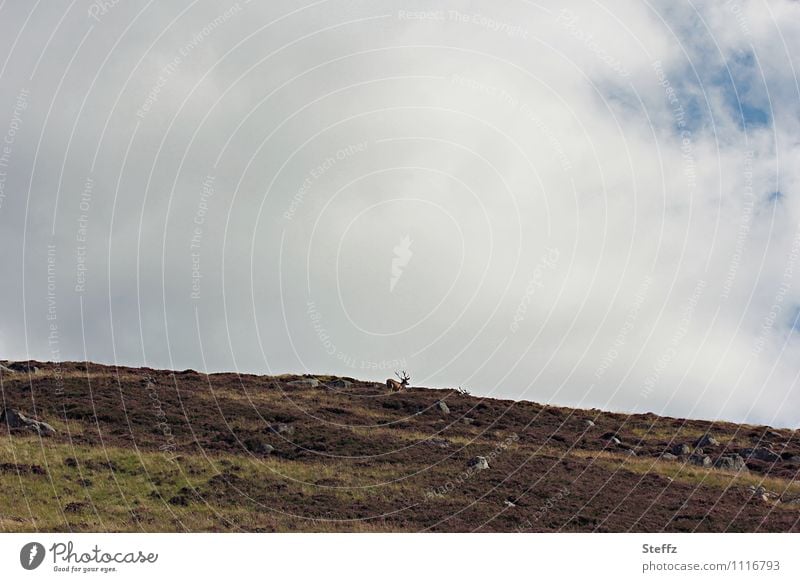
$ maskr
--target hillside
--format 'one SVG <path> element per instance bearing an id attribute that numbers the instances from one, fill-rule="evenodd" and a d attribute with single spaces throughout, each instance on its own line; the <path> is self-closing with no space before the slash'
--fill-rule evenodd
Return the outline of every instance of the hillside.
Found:
<path id="1" fill-rule="evenodd" d="M 533 403 L 472 397 L 454 390 L 412 387 L 397 394 L 371 382 L 325 376 L 258 376 L 118 368 L 82 363 L 5 362 L 0 371 L 4 420 L 0 422 L 0 531 L 366 531 L 601 532 L 642 531 L 699 532 L 800 531 L 800 432 L 765 427 L 560 408 Z M 13 410 L 48 424 L 56 433 L 18 419 Z"/>

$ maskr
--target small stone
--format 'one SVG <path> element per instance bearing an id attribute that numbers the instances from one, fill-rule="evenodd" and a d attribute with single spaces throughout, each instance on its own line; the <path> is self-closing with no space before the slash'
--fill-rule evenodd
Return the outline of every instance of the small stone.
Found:
<path id="1" fill-rule="evenodd" d="M 468 461 L 467 466 L 476 470 L 482 470 L 489 469 L 489 465 L 487 459 L 482 456 L 476 456 Z"/>
<path id="2" fill-rule="evenodd" d="M 584 423 L 587 428 L 591 428 L 597 425 L 591 420 L 585 420 Z"/>
<path id="3" fill-rule="evenodd" d="M 668 453 L 663 453 L 660 458 L 663 460 L 669 461 L 673 461 L 678 459 L 679 458 L 675 455 L 671 453 L 667 452 Z"/>
<path id="4" fill-rule="evenodd" d="M 446 403 L 442 401 L 438 401 L 436 404 L 436 408 L 437 408 L 439 412 L 446 415 L 450 413 L 450 410 Z"/>
<path id="5" fill-rule="evenodd" d="M 425 444 L 434 447 L 441 448 L 449 448 L 451 443 L 447 439 L 439 438 L 430 438 L 422 442 Z"/>
<path id="6" fill-rule="evenodd" d="M 620 439 L 615 436 L 614 436 L 609 439 L 609 441 L 612 443 L 616 445 L 620 445 L 621 443 Z"/>

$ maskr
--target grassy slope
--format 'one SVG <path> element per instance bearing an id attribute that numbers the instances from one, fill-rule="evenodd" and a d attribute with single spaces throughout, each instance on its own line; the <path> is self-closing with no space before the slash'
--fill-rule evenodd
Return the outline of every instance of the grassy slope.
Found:
<path id="1" fill-rule="evenodd" d="M 800 506 L 776 501 L 800 498 L 797 464 L 786 461 L 775 463 L 749 462 L 750 472 L 735 474 L 657 458 L 673 443 L 690 443 L 710 429 L 722 445 L 706 452 L 712 455 L 768 443 L 787 458 L 800 453 L 797 433 L 750 426 L 557 408 L 532 403 L 473 398 L 448 390 L 413 389 L 399 395 L 359 381 L 344 390 L 290 386 L 291 377 L 271 378 L 228 374 L 210 375 L 64 364 L 43 366 L 36 375 L 19 374 L 2 376 L 3 405 L 19 408 L 51 423 L 59 432 L 54 438 L 0 434 L 0 531 L 726 531 L 800 531 Z M 470 473 L 465 463 L 477 454 L 489 457 L 490 470 Z M 762 485 L 776 495 L 766 501 L 753 497 L 746 487 Z M 293 433 L 277 434 L 267 426 L 282 423 L 292 426 Z M 614 431 L 624 443 L 615 447 L 601 436 Z M 441 398 L 452 411 L 445 416 L 434 406 Z M 269 455 L 259 449 L 268 444 L 275 448 Z"/>

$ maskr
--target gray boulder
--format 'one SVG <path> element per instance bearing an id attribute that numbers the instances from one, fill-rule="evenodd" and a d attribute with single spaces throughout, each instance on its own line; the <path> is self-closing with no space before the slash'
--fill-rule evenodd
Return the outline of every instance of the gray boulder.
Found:
<path id="1" fill-rule="evenodd" d="M 612 436 L 609 440 L 612 444 L 619 445 L 621 444 L 621 440 L 615 436 Z"/>
<path id="2" fill-rule="evenodd" d="M 268 444 L 259 438 L 250 438 L 245 441 L 244 444 L 247 450 L 255 454 L 262 455 L 269 455 L 274 451 L 274 447 L 272 445 Z"/>
<path id="3" fill-rule="evenodd" d="M 743 456 L 749 459 L 755 459 L 766 462 L 775 462 L 781 460 L 781 456 L 768 449 L 763 447 L 757 447 L 755 448 L 743 449 L 741 452 Z"/>
<path id="4" fill-rule="evenodd" d="M 696 455 L 694 454 L 688 457 L 688 462 L 694 465 L 702 467 L 712 467 L 712 460 L 709 456 L 705 455 Z"/>
<path id="5" fill-rule="evenodd" d="M 714 462 L 714 467 L 718 469 L 737 471 L 747 470 L 744 459 L 738 454 L 731 454 L 729 455 L 724 455 Z"/>
<path id="6" fill-rule="evenodd" d="M 439 412 L 446 415 L 450 414 L 450 410 L 446 403 L 442 401 L 438 401 L 436 404 L 436 407 Z"/>
<path id="7" fill-rule="evenodd" d="M 584 423 L 587 428 L 591 428 L 595 426 L 595 423 L 591 420 L 585 420 L 585 422 Z"/>
<path id="8" fill-rule="evenodd" d="M 0 413 L 0 425 L 5 424 L 11 432 L 18 431 L 27 431 L 35 433 L 41 436 L 51 436 L 57 433 L 55 429 L 47 423 L 30 418 L 25 415 L 18 410 L 9 408 Z"/>
<path id="9" fill-rule="evenodd" d="M 660 458 L 663 460 L 669 461 L 673 461 L 678 459 L 678 456 L 668 452 L 662 454 Z"/>
<path id="10" fill-rule="evenodd" d="M 719 441 L 712 436 L 708 434 L 706 434 L 696 441 L 695 446 L 700 448 L 707 447 L 715 447 L 720 445 Z"/>
<path id="11" fill-rule="evenodd" d="M 352 387 L 352 381 L 341 378 L 336 378 L 326 383 L 329 388 L 336 389 L 346 389 Z"/>
<path id="12" fill-rule="evenodd" d="M 673 455 L 678 456 L 686 456 L 692 454 L 692 449 L 689 445 L 685 444 L 677 444 L 672 447 L 671 451 Z"/>
<path id="13" fill-rule="evenodd" d="M 467 466 L 477 471 L 482 470 L 489 469 L 489 465 L 487 459 L 482 456 L 477 456 L 467 461 Z"/>

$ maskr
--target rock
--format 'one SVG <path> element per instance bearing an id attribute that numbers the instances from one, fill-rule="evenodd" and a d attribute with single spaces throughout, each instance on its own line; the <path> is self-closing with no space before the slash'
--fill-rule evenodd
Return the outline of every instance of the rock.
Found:
<path id="1" fill-rule="evenodd" d="M 439 448 L 449 448 L 451 443 L 447 439 L 439 438 L 430 438 L 422 442 L 424 444 Z"/>
<path id="2" fill-rule="evenodd" d="M 730 455 L 724 455 L 714 462 L 714 467 L 718 469 L 737 471 L 747 470 L 744 460 L 739 454 L 732 454 Z"/>
<path id="3" fill-rule="evenodd" d="M 439 412 L 446 415 L 450 413 L 450 410 L 446 403 L 442 401 L 438 401 L 436 404 L 436 407 Z"/>
<path id="4" fill-rule="evenodd" d="M 765 502 L 769 501 L 770 497 L 774 497 L 775 495 L 766 490 L 766 488 L 762 486 L 754 487 L 756 486 L 748 486 L 748 492 L 752 493 L 753 497 Z"/>
<path id="5" fill-rule="evenodd" d="M 693 454 L 688 457 L 688 462 L 694 465 L 702 467 L 712 467 L 712 460 L 709 456 L 705 455 L 697 455 Z"/>
<path id="6" fill-rule="evenodd" d="M 38 367 L 28 362 L 7 362 L 4 367 L 4 371 L 14 372 L 19 373 L 27 373 L 34 374 L 39 371 Z"/>
<path id="7" fill-rule="evenodd" d="M 720 445 L 719 441 L 712 436 L 708 434 L 706 434 L 696 441 L 695 447 L 715 447 Z"/>
<path id="8" fill-rule="evenodd" d="M 282 434 L 289 435 L 293 434 L 295 430 L 294 426 L 284 423 L 278 423 L 270 426 L 270 430 L 278 434 Z"/>
<path id="9" fill-rule="evenodd" d="M 587 428 L 591 428 L 597 425 L 591 420 L 585 420 L 584 423 Z"/>
<path id="10" fill-rule="evenodd" d="M 767 462 L 775 462 L 781 459 L 780 455 L 777 454 L 764 447 L 753 448 L 743 449 L 740 453 L 746 458 L 751 459 L 755 459 Z"/>
<path id="11" fill-rule="evenodd" d="M 336 378 L 326 383 L 327 387 L 334 389 L 347 389 L 351 387 L 353 383 L 352 381 L 341 378 Z"/>
<path id="12" fill-rule="evenodd" d="M 26 416 L 17 410 L 13 409 L 4 409 L 0 417 L 0 424 L 6 424 L 11 431 L 26 430 L 33 432 L 41 436 L 51 436 L 57 433 L 52 426 L 45 422 L 35 420 Z"/>
<path id="13" fill-rule="evenodd" d="M 263 455 L 268 455 L 274 451 L 274 447 L 266 442 L 259 438 L 249 438 L 244 441 L 245 448 L 249 451 L 256 454 Z"/>
<path id="14" fill-rule="evenodd" d="M 800 497 L 795 499 L 787 500 L 783 500 L 783 503 L 789 505 L 796 506 L 800 507 Z"/>
<path id="15" fill-rule="evenodd" d="M 613 436 L 608 440 L 612 443 L 616 445 L 620 445 L 621 443 L 620 439 L 615 436 Z"/>
<path id="16" fill-rule="evenodd" d="M 668 453 L 663 453 L 660 458 L 663 460 L 669 461 L 673 461 L 678 459 L 679 458 L 675 455 L 671 453 L 667 452 Z"/>
<path id="17" fill-rule="evenodd" d="M 516 507 L 516 504 L 509 500 L 505 500 L 504 503 L 507 507 L 512 508 Z"/>
<path id="18" fill-rule="evenodd" d="M 475 420 L 471 418 L 467 417 L 464 417 L 461 419 L 463 423 L 467 425 L 471 425 L 474 424 Z"/>
<path id="19" fill-rule="evenodd" d="M 482 470 L 489 469 L 489 465 L 487 459 L 482 456 L 476 456 L 468 461 L 467 466 L 476 470 Z"/>
<path id="20" fill-rule="evenodd" d="M 312 378 L 305 378 L 288 382 L 288 385 L 294 387 L 304 387 L 311 388 L 318 387 L 320 383 L 318 379 Z"/>
<path id="21" fill-rule="evenodd" d="M 692 450 L 690 446 L 686 444 L 677 444 L 672 447 L 671 451 L 673 455 L 680 456 L 686 456 L 691 454 Z"/>
<path id="22" fill-rule="evenodd" d="M 636 452 L 634 450 L 630 449 L 626 449 L 623 454 L 627 455 L 628 456 L 637 456 Z"/>

